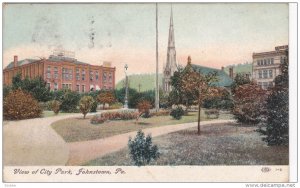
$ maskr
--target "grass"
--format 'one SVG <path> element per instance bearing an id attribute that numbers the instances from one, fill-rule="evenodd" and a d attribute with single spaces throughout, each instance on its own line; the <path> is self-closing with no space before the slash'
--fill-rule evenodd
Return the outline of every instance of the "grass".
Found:
<path id="1" fill-rule="evenodd" d="M 161 155 L 157 161 L 149 163 L 151 165 L 288 165 L 288 146 L 269 146 L 264 142 L 263 142 L 259 133 L 255 132 L 256 127 L 238 126 L 235 124 L 227 124 L 219 125 L 210 125 L 202 126 L 201 136 L 197 136 L 197 129 L 195 128 L 184 130 L 153 138 L 154 144 L 157 144 Z M 128 149 L 126 148 L 119 151 L 91 161 L 84 165 L 93 166 L 121 166 L 125 165 L 128 166 L 133 165 L 130 159 Z"/>
<path id="2" fill-rule="evenodd" d="M 182 119 L 178 120 L 173 119 L 171 116 L 156 116 L 149 118 L 140 118 L 138 124 L 135 123 L 135 120 L 111 121 L 96 125 L 90 123 L 90 116 L 85 119 L 81 118 L 72 118 L 61 120 L 56 122 L 51 125 L 54 130 L 67 142 L 85 141 L 90 140 L 99 139 L 112 136 L 114 135 L 136 131 L 140 129 L 176 124 L 195 122 L 197 121 L 197 112 L 190 112 L 188 116 L 183 116 Z M 201 118 L 202 121 L 207 120 L 202 110 Z M 221 115 L 220 118 L 225 117 L 223 118 L 228 118 L 227 115 Z"/>
<path id="3" fill-rule="evenodd" d="M 46 117 L 61 116 L 71 114 L 73 113 L 69 113 L 59 112 L 56 116 L 53 111 L 43 111 L 42 117 Z"/>

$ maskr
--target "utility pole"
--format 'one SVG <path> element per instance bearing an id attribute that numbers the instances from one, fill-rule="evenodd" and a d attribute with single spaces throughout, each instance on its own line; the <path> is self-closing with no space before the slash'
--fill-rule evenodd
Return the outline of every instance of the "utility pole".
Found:
<path id="1" fill-rule="evenodd" d="M 156 85 L 155 89 L 156 87 L 155 94 L 155 107 L 156 111 L 159 111 L 159 90 L 158 75 L 158 11 L 157 2 L 156 4 Z"/>
<path id="2" fill-rule="evenodd" d="M 124 108 L 127 109 L 128 109 L 128 79 L 127 72 L 128 66 L 126 63 L 124 68 L 125 70 L 125 82 L 126 86 L 125 91 L 125 101 Z"/>

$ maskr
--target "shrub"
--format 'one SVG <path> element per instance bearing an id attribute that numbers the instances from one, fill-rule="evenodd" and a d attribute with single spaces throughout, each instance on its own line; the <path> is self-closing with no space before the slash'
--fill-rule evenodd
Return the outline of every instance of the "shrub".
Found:
<path id="1" fill-rule="evenodd" d="M 144 100 L 144 101 L 139 102 L 137 106 L 138 110 L 141 114 L 145 114 L 144 115 L 143 117 L 148 118 L 150 117 L 150 108 L 152 107 L 149 101 Z"/>
<path id="2" fill-rule="evenodd" d="M 149 134 L 145 139 L 145 135 L 140 129 L 137 133 L 137 134 L 133 141 L 130 137 L 128 142 L 129 152 L 130 156 L 135 165 L 140 166 L 148 164 L 153 160 L 157 160 L 158 159 L 160 155 L 157 145 L 152 145 L 152 138 Z"/>
<path id="3" fill-rule="evenodd" d="M 106 121 L 108 120 L 100 115 L 94 115 L 91 119 L 90 123 L 91 122 L 93 124 L 101 124 L 105 122 Z"/>
<path id="4" fill-rule="evenodd" d="M 178 106 L 174 109 L 172 109 L 170 114 L 173 118 L 178 120 L 182 118 L 181 117 L 184 115 L 184 109 L 183 111 L 182 107 Z"/>
<path id="5" fill-rule="evenodd" d="M 232 110 L 234 116 L 238 121 L 243 123 L 258 124 L 262 118 L 266 113 L 265 105 L 266 103 L 266 99 L 268 95 L 268 91 L 264 90 L 259 86 L 255 84 L 245 84 L 240 86 L 235 89 L 234 100 L 234 106 Z"/>
<path id="6" fill-rule="evenodd" d="M 125 120 L 138 119 L 139 115 L 139 113 L 135 112 L 127 111 L 123 111 L 121 112 L 108 112 L 102 113 L 99 115 L 94 115 L 92 119 L 91 118 L 91 123 L 94 124 L 104 123 L 107 120 Z"/>
<path id="7" fill-rule="evenodd" d="M 205 114 L 207 115 L 207 118 L 212 118 L 212 116 L 216 116 L 214 117 L 217 118 L 219 117 L 219 110 L 215 109 L 207 109 L 209 110 L 205 110 Z"/>
<path id="8" fill-rule="evenodd" d="M 114 103 L 108 107 L 110 108 L 108 109 L 119 109 L 123 107 L 123 104 L 118 102 Z"/>
<path id="9" fill-rule="evenodd" d="M 157 112 L 151 112 L 150 114 L 151 118 L 153 116 L 166 116 L 170 115 L 170 111 L 168 110 L 160 110 Z"/>
<path id="10" fill-rule="evenodd" d="M 40 117 L 42 113 L 42 110 L 38 103 L 38 101 L 32 96 L 28 92 L 18 89 L 10 92 L 4 99 L 3 109 L 4 119 L 11 120 L 16 120 L 33 118 Z"/>
<path id="11" fill-rule="evenodd" d="M 97 112 L 97 110 L 98 104 L 96 100 L 94 98 L 94 102 L 92 104 L 90 112 Z"/>
<path id="12" fill-rule="evenodd" d="M 60 113 L 59 112 L 61 103 L 57 100 L 51 100 L 53 101 L 49 101 L 48 104 L 50 109 L 56 114 Z"/>
<path id="13" fill-rule="evenodd" d="M 84 117 L 85 120 L 85 118 L 87 113 L 90 112 L 91 109 L 94 102 L 94 99 L 90 96 L 84 96 L 80 99 L 79 104 L 79 108 L 82 113 Z"/>
<path id="14" fill-rule="evenodd" d="M 97 101 L 102 104 L 103 104 L 103 108 L 105 108 L 105 104 L 113 104 L 111 103 L 115 102 L 115 97 L 113 93 L 111 92 L 102 92 L 104 93 L 100 93 L 97 98 Z"/>
<path id="15" fill-rule="evenodd" d="M 74 91 L 66 90 L 67 91 L 63 91 L 63 95 L 59 97 L 61 98 L 59 100 L 61 103 L 61 110 L 64 112 L 78 112 L 77 106 L 80 99 L 80 95 L 79 93 Z"/>

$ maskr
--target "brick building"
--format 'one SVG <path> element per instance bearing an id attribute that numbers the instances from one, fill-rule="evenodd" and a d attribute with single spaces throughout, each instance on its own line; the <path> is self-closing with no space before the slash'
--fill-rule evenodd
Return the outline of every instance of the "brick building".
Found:
<path id="1" fill-rule="evenodd" d="M 35 60 L 33 59 L 25 59 L 18 62 L 18 56 L 14 56 L 14 61 L 9 64 L 3 71 L 3 77 L 5 85 L 9 85 L 12 83 L 12 79 L 17 73 L 21 73 L 23 79 L 27 76 L 32 79 L 36 77 L 41 76 L 47 83 L 51 90 L 57 90 L 66 88 L 70 89 L 74 91 L 82 92 L 86 92 L 91 90 L 110 89 L 115 89 L 115 67 L 111 67 L 110 62 L 104 62 L 104 64 L 100 66 L 96 65 L 91 65 L 87 63 L 81 62 L 74 58 L 68 57 L 62 53 L 54 55 L 50 55 L 48 59 Z"/>
<path id="2" fill-rule="evenodd" d="M 283 45 L 285 46 L 277 46 L 274 51 L 263 52 L 257 53 L 253 53 L 252 58 L 253 56 L 253 71 L 252 76 L 253 74 L 253 80 L 264 89 L 266 89 L 270 87 L 273 87 L 275 77 L 281 74 L 280 65 L 280 64 L 288 58 L 288 45 Z"/>

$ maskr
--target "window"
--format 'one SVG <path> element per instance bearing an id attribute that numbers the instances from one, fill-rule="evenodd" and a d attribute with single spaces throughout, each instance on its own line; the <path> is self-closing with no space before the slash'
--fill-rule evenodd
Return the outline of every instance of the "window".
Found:
<path id="1" fill-rule="evenodd" d="M 273 71 L 271 70 L 269 70 L 269 78 L 273 78 Z"/>
<path id="2" fill-rule="evenodd" d="M 262 71 L 260 69 L 258 73 L 260 79 L 261 77 L 262 79 Z"/>
<path id="3" fill-rule="evenodd" d="M 258 60 L 257 63 L 258 66 L 260 66 L 260 60 Z"/>
<path id="4" fill-rule="evenodd" d="M 264 61 L 264 65 L 268 64 L 267 63 L 266 59 L 262 60 Z"/>
<path id="5" fill-rule="evenodd" d="M 76 85 L 76 91 L 79 92 L 80 90 L 80 85 Z"/>
<path id="6" fill-rule="evenodd" d="M 47 73 L 47 78 L 51 78 L 51 73 Z"/>
<path id="7" fill-rule="evenodd" d="M 51 84 L 49 83 L 47 83 L 47 88 L 50 88 Z"/>
<path id="8" fill-rule="evenodd" d="M 90 71 L 90 81 L 93 81 L 94 76 L 93 75 L 93 71 Z"/>
<path id="9" fill-rule="evenodd" d="M 58 68 L 56 67 L 54 67 L 54 78 L 57 79 L 58 79 Z"/>
<path id="10" fill-rule="evenodd" d="M 48 72 L 51 73 L 51 66 L 48 66 L 47 69 L 47 74 Z"/>
<path id="11" fill-rule="evenodd" d="M 112 73 L 110 71 L 109 76 L 109 82 L 112 82 Z"/>
<path id="12" fill-rule="evenodd" d="M 274 64 L 274 58 L 271 58 L 271 64 Z"/>
<path id="13" fill-rule="evenodd" d="M 82 85 L 82 92 L 85 92 L 85 85 Z"/>
<path id="14" fill-rule="evenodd" d="M 79 81 L 80 79 L 80 75 L 79 68 L 76 68 L 76 80 Z"/>
<path id="15" fill-rule="evenodd" d="M 103 82 L 106 82 L 106 72 L 104 72 L 103 75 Z"/>
<path id="16" fill-rule="evenodd" d="M 69 69 L 69 80 L 72 80 L 73 78 L 73 70 L 71 69 Z"/>
<path id="17" fill-rule="evenodd" d="M 96 71 L 95 76 L 96 81 L 100 80 L 99 79 L 98 71 Z"/>
<path id="18" fill-rule="evenodd" d="M 268 71 L 267 70 L 263 70 L 263 78 L 268 78 Z"/>
<path id="19" fill-rule="evenodd" d="M 85 80 L 85 70 L 82 70 L 82 80 Z"/>
<path id="20" fill-rule="evenodd" d="M 58 84 L 56 83 L 54 83 L 54 89 L 55 91 L 58 90 Z"/>
<path id="21" fill-rule="evenodd" d="M 270 59 L 268 59 L 267 62 L 268 65 L 271 64 L 270 61 Z"/>

